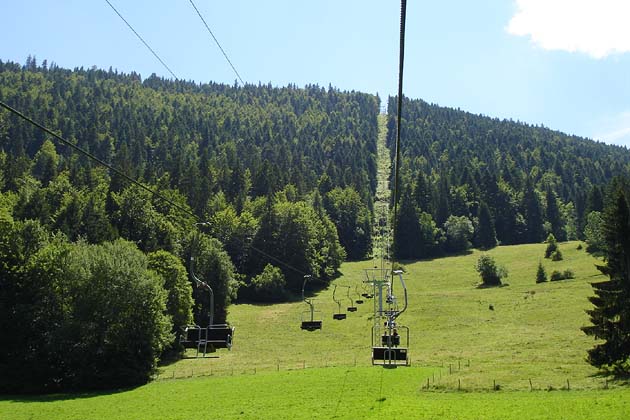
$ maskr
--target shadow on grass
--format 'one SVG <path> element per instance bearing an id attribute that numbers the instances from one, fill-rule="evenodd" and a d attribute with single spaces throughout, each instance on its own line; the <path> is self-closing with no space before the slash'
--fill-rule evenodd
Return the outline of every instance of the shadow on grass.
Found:
<path id="1" fill-rule="evenodd" d="M 110 390 L 78 391 L 74 392 L 70 391 L 62 393 L 40 394 L 5 395 L 0 395 L 0 401 L 6 401 L 16 403 L 51 402 L 77 400 L 82 399 L 86 399 L 117 394 L 131 391 L 146 384 L 142 384 L 140 385 Z"/>
<path id="2" fill-rule="evenodd" d="M 606 379 L 611 384 L 622 386 L 630 386 L 630 370 L 627 368 L 618 368 L 603 368 L 589 377 Z"/>

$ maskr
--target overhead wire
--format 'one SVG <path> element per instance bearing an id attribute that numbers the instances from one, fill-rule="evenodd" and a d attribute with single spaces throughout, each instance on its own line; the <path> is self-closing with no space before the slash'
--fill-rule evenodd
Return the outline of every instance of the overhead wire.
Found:
<path id="1" fill-rule="evenodd" d="M 156 190 L 150 188 L 99 158 L 79 146 L 74 144 L 65 138 L 27 116 L 4 102 L 0 101 L 0 106 L 26 121 L 41 130 L 54 137 L 62 143 L 67 146 L 105 167 L 128 181 L 171 205 L 179 210 L 197 218 L 199 217 L 191 211 L 183 207 L 162 195 Z"/>
<path id="2" fill-rule="evenodd" d="M 201 13 L 193 1 L 194 0 L 189 0 L 190 3 L 195 10 L 205 26 L 207 30 L 213 39 L 225 58 L 240 81 L 243 86 L 245 83 L 238 72 L 225 51 L 212 31 Z"/>
<path id="3" fill-rule="evenodd" d="M 405 34 L 406 10 L 407 0 L 401 0 L 400 31 L 399 58 L 398 86 L 397 109 L 397 128 L 395 150 L 394 203 L 393 225 L 392 234 L 394 241 L 396 240 L 397 226 L 396 220 L 398 212 L 400 159 L 400 149 L 401 127 L 403 96 L 403 80 L 404 58 Z M 392 274 L 395 267 L 395 256 L 392 252 Z"/>
<path id="4" fill-rule="evenodd" d="M 167 202 L 175 208 L 193 217 L 195 220 L 200 221 L 200 217 L 190 210 L 180 205 L 161 194 L 157 190 L 150 188 L 106 162 L 68 140 L 14 108 L 0 100 L 0 106 L 10 112 L 60 141 L 63 144 L 92 160 L 105 167 L 129 182 L 148 192 L 157 198 Z M 263 256 L 299 274 L 306 275 L 307 273 L 250 244 L 249 248 Z M 318 278 L 312 280 L 320 281 Z"/>
<path id="5" fill-rule="evenodd" d="M 142 37 L 132 26 L 121 14 L 113 5 L 109 0 L 105 0 L 105 1 L 123 21 L 129 28 L 137 37 L 149 50 L 166 69 L 172 75 L 174 79 L 178 80 L 178 77 L 174 73 L 168 66 L 159 56 L 149 45 Z"/>

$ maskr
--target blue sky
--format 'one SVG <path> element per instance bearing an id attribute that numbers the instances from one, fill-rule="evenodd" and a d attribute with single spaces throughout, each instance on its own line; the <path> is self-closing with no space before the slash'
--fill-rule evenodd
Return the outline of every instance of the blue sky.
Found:
<path id="1" fill-rule="evenodd" d="M 409 97 L 485 115 L 522 121 L 608 142 L 630 146 L 630 13 L 630 0 L 456 0 L 426 1 L 408 0 L 404 92 Z M 315 84 L 380 94 L 382 99 L 397 92 L 399 2 L 366 0 L 266 1 L 239 0 L 221 1 L 194 1 L 244 80 L 249 83 L 270 83 L 277 86 Z M 1 0 L 0 59 L 24 62 L 28 55 L 66 67 L 111 67 L 126 72 L 135 71 L 146 77 L 153 73 L 171 76 L 125 25 L 104 0 L 13 1 Z M 237 79 L 188 0 L 109 0 L 181 79 L 232 83 Z"/>

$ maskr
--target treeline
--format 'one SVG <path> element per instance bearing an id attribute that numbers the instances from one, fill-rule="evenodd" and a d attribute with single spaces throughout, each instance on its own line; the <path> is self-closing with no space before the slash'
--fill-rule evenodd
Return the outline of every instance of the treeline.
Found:
<path id="1" fill-rule="evenodd" d="M 212 227 L 226 244 L 251 239 L 259 228 L 261 200 L 278 195 L 290 202 L 322 201 L 326 216 L 332 219 L 345 252 L 351 258 L 363 258 L 371 247 L 370 212 L 376 183 L 375 157 L 379 98 L 371 95 L 315 86 L 277 88 L 267 85 L 238 87 L 167 80 L 154 76 L 142 81 L 139 75 L 92 69 L 67 70 L 29 57 L 25 65 L 0 61 L 0 98 L 99 158 L 146 184 L 175 197 L 179 202 L 187 205 L 200 220 L 220 219 L 225 224 L 232 210 L 242 226 Z M 124 193 L 129 184 L 118 175 L 94 170 L 96 166 L 92 161 L 50 141 L 43 132 L 11 115 L 6 117 L 0 145 L 5 157 L 2 172 L 2 190 L 19 194 L 17 218 L 34 218 L 63 231 L 72 241 L 81 236 L 93 244 L 121 236 L 138 241 L 142 250 L 151 251 L 157 247 L 171 249 L 174 239 L 164 234 L 158 239 L 147 224 L 125 221 L 128 213 L 120 208 L 136 193 Z M 227 246 L 233 261 L 240 268 L 245 267 L 246 254 L 235 246 Z M 157 210 L 170 212 L 178 218 L 187 218 L 157 201 Z M 244 236 L 236 239 L 229 236 L 240 228 Z M 46 193 L 51 184 L 59 191 Z M 190 220 L 179 220 L 180 225 L 189 224 Z M 77 219 L 80 214 L 91 221 Z M 60 208 L 72 201 L 69 209 Z M 312 197 L 316 190 L 321 197 Z"/>
<path id="2" fill-rule="evenodd" d="M 589 219 L 594 219 L 603 209 L 603 188 L 614 176 L 630 173 L 630 154 L 625 147 L 611 146 L 544 128 L 516 122 L 489 118 L 405 98 L 403 107 L 401 152 L 402 156 L 397 237 L 394 241 L 395 254 L 400 258 L 420 258 L 465 250 L 471 246 L 490 248 L 498 244 L 541 243 L 550 232 L 559 240 L 584 239 Z M 389 98 L 388 143 L 394 151 L 396 99 Z"/>
<path id="3" fill-rule="evenodd" d="M 214 322 L 225 322 L 229 303 L 237 298 L 258 301 L 284 300 L 299 292 L 305 274 L 310 274 L 324 285 L 333 278 L 344 258 L 362 258 L 371 250 L 371 205 L 376 182 L 375 157 L 379 98 L 370 95 L 315 86 L 276 88 L 266 85 L 238 87 L 167 80 L 152 76 L 143 81 L 139 75 L 92 69 L 68 70 L 29 58 L 25 66 L 0 61 L 0 99 L 167 198 L 170 203 L 82 156 L 8 112 L 0 111 L 0 319 L 0 335 L 10 343 L 0 349 L 0 392 L 56 390 L 128 385 L 145 382 L 165 352 L 177 352 L 178 328 L 191 322 L 206 326 L 210 307 L 207 293 L 191 286 L 189 260 L 195 255 L 197 275 L 211 285 L 215 293 Z"/>

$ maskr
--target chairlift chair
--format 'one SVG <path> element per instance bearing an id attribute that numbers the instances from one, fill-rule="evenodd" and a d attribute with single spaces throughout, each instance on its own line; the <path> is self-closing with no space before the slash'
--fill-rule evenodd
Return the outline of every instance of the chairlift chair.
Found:
<path id="1" fill-rule="evenodd" d="M 201 351 L 204 355 L 209 352 L 213 353 L 217 349 L 226 348 L 231 351 L 235 327 L 225 323 L 219 324 L 214 324 L 214 293 L 210 285 L 196 276 L 194 269 L 194 255 L 190 256 L 190 273 L 195 285 L 208 291 L 210 296 L 209 315 L 208 327 L 203 328 L 197 325 L 189 325 L 182 328 L 182 333 L 180 336 L 180 343 L 186 348 L 197 348 L 197 358 Z"/>
<path id="2" fill-rule="evenodd" d="M 375 306 L 375 322 L 372 328 L 372 364 L 388 367 L 409 366 L 410 362 L 408 351 L 409 339 L 409 328 L 405 326 L 397 324 L 397 318 L 406 310 L 408 301 L 406 286 L 402 277 L 402 271 L 397 270 L 393 273 L 398 275 L 404 292 L 404 306 L 400 311 L 396 305 L 396 299 L 385 300 L 389 307 L 386 309 Z M 379 294 L 379 302 L 381 302 L 383 291 L 388 296 L 393 296 L 392 292 L 391 283 L 378 288 Z M 381 322 L 385 319 L 384 323 Z"/>
<path id="3" fill-rule="evenodd" d="M 341 312 L 341 300 L 337 300 L 335 294 L 336 296 L 337 285 L 335 285 L 333 291 L 333 301 L 337 304 L 338 308 L 338 312 L 337 313 L 333 313 L 333 319 L 338 320 L 342 320 L 346 319 L 346 314 Z"/>
<path id="4" fill-rule="evenodd" d="M 320 330 L 322 327 L 321 312 L 315 311 L 313 301 L 312 299 L 307 299 L 305 296 L 305 286 L 311 275 L 304 275 L 304 281 L 302 291 L 302 298 L 304 302 L 309 306 L 309 310 L 302 313 L 301 325 L 301 329 L 308 331 Z M 317 313 L 320 316 L 316 316 Z"/>
<path id="5" fill-rule="evenodd" d="M 346 286 L 347 288 L 347 298 L 348 298 L 350 302 L 350 306 L 347 307 L 347 311 L 350 312 L 355 312 L 357 311 L 357 307 L 354 306 L 352 297 L 350 295 L 350 289 L 352 289 L 348 286 Z"/>

